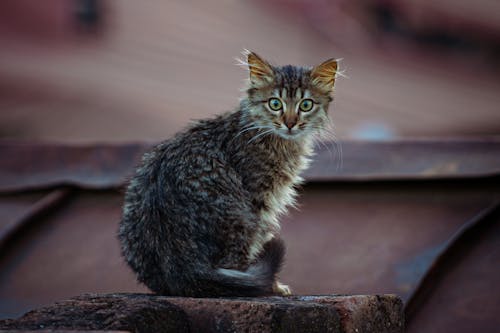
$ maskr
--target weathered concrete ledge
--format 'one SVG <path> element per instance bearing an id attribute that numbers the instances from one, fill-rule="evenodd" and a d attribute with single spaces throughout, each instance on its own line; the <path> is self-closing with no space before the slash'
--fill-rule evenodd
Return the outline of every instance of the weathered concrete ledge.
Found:
<path id="1" fill-rule="evenodd" d="M 249 298 L 187 298 L 156 296 L 148 294 L 87 294 L 27 313 L 18 319 L 11 319 L 0 321 L 0 330 L 83 330 L 113 330 L 135 332 L 306 332 L 360 333 L 364 332 L 397 333 L 403 332 L 404 328 L 403 307 L 402 302 L 396 295 L 370 296 L 304 296 Z"/>

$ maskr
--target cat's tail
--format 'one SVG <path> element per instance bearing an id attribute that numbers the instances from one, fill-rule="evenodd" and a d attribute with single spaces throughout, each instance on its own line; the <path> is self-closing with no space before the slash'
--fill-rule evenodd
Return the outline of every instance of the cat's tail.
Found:
<path id="1" fill-rule="evenodd" d="M 251 265 L 246 271 L 242 271 L 230 269 L 218 269 L 209 274 L 209 281 L 205 281 L 208 288 L 217 296 L 249 296 L 249 297 L 270 295 L 273 294 L 273 284 L 276 278 L 276 274 L 280 271 L 283 263 L 285 252 L 285 246 L 283 241 L 278 238 L 274 238 L 265 244 L 260 254 L 255 263 Z"/>

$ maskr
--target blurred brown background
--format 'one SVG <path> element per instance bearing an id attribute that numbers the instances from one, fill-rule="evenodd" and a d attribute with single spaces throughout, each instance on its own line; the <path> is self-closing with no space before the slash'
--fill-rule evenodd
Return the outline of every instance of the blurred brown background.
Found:
<path id="1" fill-rule="evenodd" d="M 438 137 L 500 134 L 500 79 L 499 75 L 500 25 L 498 17 L 500 6 L 497 1 L 391 1 L 361 0 L 355 1 L 329 0 L 217 1 L 115 1 L 53 0 L 48 1 L 6 0 L 0 4 L 0 137 L 78 142 L 99 141 L 157 140 L 170 136 L 191 120 L 236 108 L 246 72 L 233 64 L 244 48 L 256 51 L 274 63 L 312 65 L 331 57 L 342 58 L 347 78 L 338 81 L 336 102 L 331 113 L 340 138 Z"/>

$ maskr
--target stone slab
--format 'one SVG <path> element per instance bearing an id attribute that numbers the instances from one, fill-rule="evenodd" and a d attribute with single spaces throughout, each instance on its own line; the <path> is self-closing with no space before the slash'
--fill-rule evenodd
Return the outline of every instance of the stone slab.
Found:
<path id="1" fill-rule="evenodd" d="M 189 298 L 158 296 L 147 294 L 86 294 L 39 309 L 31 311 L 19 318 L 0 321 L 0 330 L 57 330 L 117 330 L 133 332 L 288 332 L 312 332 L 357 333 L 365 332 L 400 333 L 404 330 L 403 302 L 395 295 L 321 296 L 264 297 L 258 298 Z"/>

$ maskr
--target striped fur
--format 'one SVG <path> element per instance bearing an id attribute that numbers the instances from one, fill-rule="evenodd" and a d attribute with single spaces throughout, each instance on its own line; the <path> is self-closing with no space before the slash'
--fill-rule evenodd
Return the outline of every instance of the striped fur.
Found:
<path id="1" fill-rule="evenodd" d="M 296 188 L 302 181 L 300 174 L 309 164 L 314 136 L 324 128 L 328 121 L 327 110 L 332 97 L 333 86 L 325 90 L 335 79 L 330 65 L 323 71 L 320 66 L 313 69 L 293 66 L 274 67 L 254 53 L 247 53 L 250 79 L 246 94 L 236 111 L 220 115 L 212 119 L 202 120 L 157 146 L 145 155 L 127 189 L 119 235 L 123 254 L 127 262 L 136 273 L 140 281 L 158 294 L 202 297 L 207 296 L 255 296 L 275 293 L 289 294 L 289 288 L 275 280 L 284 256 L 284 244 L 278 237 L 280 227 L 279 219 L 296 201 Z M 315 103 L 307 113 L 301 109 L 303 99 L 310 99 Z M 281 110 L 275 110 L 269 105 L 272 98 L 279 99 L 276 105 L 282 105 Z"/>

